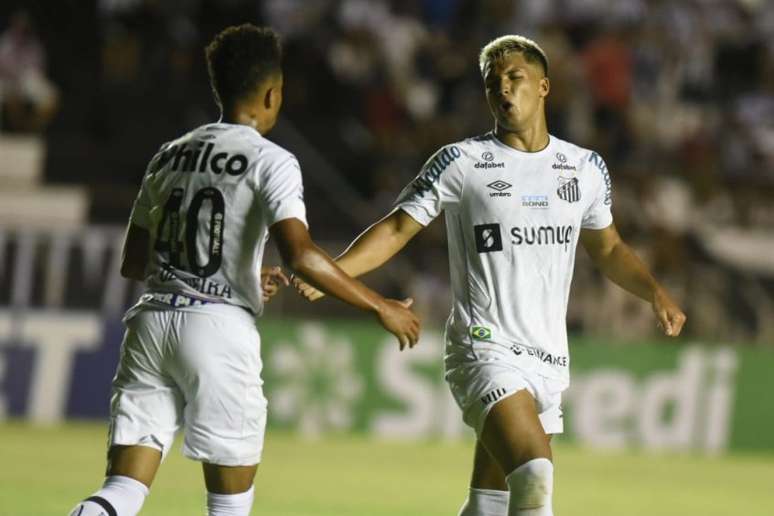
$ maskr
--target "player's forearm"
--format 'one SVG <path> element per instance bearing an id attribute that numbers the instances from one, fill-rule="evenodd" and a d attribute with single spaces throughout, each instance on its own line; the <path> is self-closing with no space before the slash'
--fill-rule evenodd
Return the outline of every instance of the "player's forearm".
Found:
<path id="1" fill-rule="evenodd" d="M 361 309 L 376 312 L 381 310 L 384 300 L 380 295 L 370 289 L 360 282 L 350 277 L 326 254 L 315 246 L 309 246 L 291 259 L 288 264 L 293 271 L 314 287 L 347 303 Z"/>
<path id="2" fill-rule="evenodd" d="M 624 289 L 648 302 L 653 302 L 656 291 L 661 288 L 647 267 L 626 243 L 619 241 L 609 252 L 597 258 L 596 262 L 605 275 L 612 281 Z"/>
<path id="3" fill-rule="evenodd" d="M 337 263 L 350 276 L 357 277 L 380 267 L 401 250 L 422 227 L 401 210 L 397 210 L 380 221 L 370 227 L 355 239 L 345 252 L 335 259 Z"/>
<path id="4" fill-rule="evenodd" d="M 400 238 L 399 234 L 386 225 L 379 222 L 364 232 L 348 247 L 346 251 L 336 258 L 336 263 L 349 275 L 356 277 L 378 268 L 386 262 L 400 250 L 405 244 Z"/>

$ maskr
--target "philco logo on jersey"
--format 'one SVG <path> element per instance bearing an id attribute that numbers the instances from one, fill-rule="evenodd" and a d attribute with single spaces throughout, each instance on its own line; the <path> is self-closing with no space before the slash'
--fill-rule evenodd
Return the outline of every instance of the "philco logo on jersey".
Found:
<path id="1" fill-rule="evenodd" d="M 549 209 L 549 203 L 548 196 L 540 195 L 525 195 L 521 197 L 522 207 L 525 207 L 533 209 Z"/>
<path id="2" fill-rule="evenodd" d="M 417 194 L 422 195 L 426 192 L 431 190 L 434 184 L 451 163 L 461 156 L 461 152 L 456 146 L 452 145 L 444 148 L 435 154 L 425 166 L 420 174 L 412 184 L 414 190 Z"/>
<path id="3" fill-rule="evenodd" d="M 490 197 L 510 197 L 512 193 L 504 191 L 510 189 L 513 185 L 501 180 L 497 180 L 488 184 L 487 187 L 496 191 L 489 193 Z"/>
<path id="4" fill-rule="evenodd" d="M 248 158 L 242 154 L 231 154 L 223 152 L 212 154 L 214 143 L 206 143 L 201 140 L 190 145 L 185 144 L 172 146 L 162 152 L 158 162 L 159 169 L 171 161 L 171 171 L 206 173 L 207 168 L 216 175 L 225 172 L 230 175 L 235 176 L 242 174 L 248 169 Z"/>
<path id="5" fill-rule="evenodd" d="M 476 162 L 473 168 L 482 169 L 506 168 L 504 162 L 491 163 L 494 159 L 494 153 L 487 151 L 482 154 L 482 158 L 485 162 Z"/>
<path id="6" fill-rule="evenodd" d="M 577 167 L 573 165 L 567 165 L 567 158 L 565 154 L 558 152 L 555 156 L 559 163 L 554 163 L 552 166 L 553 169 L 558 170 L 577 170 Z"/>
<path id="7" fill-rule="evenodd" d="M 605 185 L 606 190 L 604 204 L 606 205 L 610 205 L 612 201 L 611 197 L 612 197 L 611 179 L 608 170 L 604 161 L 596 152 L 592 152 L 588 160 L 594 164 L 602 174 Z"/>
<path id="8" fill-rule="evenodd" d="M 559 198 L 568 202 L 571 203 L 579 201 L 581 197 L 578 178 L 574 177 L 570 179 L 560 178 L 559 179 L 560 186 L 557 190 L 557 194 Z"/>

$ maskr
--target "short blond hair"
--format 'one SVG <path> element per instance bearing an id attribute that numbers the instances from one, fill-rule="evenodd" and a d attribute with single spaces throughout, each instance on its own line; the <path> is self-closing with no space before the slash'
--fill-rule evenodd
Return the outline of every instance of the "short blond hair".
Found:
<path id="1" fill-rule="evenodd" d="M 506 55 L 511 52 L 518 52 L 522 53 L 528 62 L 540 64 L 546 76 L 548 75 L 548 60 L 547 56 L 543 50 L 537 43 L 530 39 L 520 35 L 506 35 L 497 38 L 486 44 L 481 51 L 479 58 L 479 64 L 482 75 L 484 74 L 488 64 L 494 61 L 502 59 Z"/>

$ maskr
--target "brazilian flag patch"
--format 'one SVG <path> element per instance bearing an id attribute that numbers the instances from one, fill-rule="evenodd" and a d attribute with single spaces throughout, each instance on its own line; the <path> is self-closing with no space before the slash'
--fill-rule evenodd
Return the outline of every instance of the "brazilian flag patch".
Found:
<path id="1" fill-rule="evenodd" d="M 482 326 L 472 326 L 470 332 L 473 339 L 480 340 L 490 340 L 492 336 L 492 333 L 490 329 Z"/>

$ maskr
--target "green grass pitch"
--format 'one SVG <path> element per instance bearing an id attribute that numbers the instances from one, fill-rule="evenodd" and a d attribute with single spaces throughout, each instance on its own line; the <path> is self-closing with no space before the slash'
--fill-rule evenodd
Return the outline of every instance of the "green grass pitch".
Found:
<path id="1" fill-rule="evenodd" d="M 465 496 L 471 454 L 472 442 L 429 442 L 417 443 L 376 441 L 363 437 L 345 437 L 308 441 L 289 434 L 269 433 L 263 461 L 257 476 L 254 515 L 289 516 L 454 516 Z M 729 456 L 714 458 L 670 454 L 604 453 L 558 443 L 555 447 L 556 478 L 555 513 L 559 516 L 727 516 L 731 515 L 766 516 L 774 515 L 774 456 Z M 40 429 L 19 423 L 0 423 L 0 516 L 64 516 L 75 503 L 100 486 L 104 464 L 105 426 L 93 423 L 72 424 Z M 188 516 L 205 514 L 200 466 L 183 458 L 177 447 L 163 464 L 143 511 L 144 516 Z"/>

